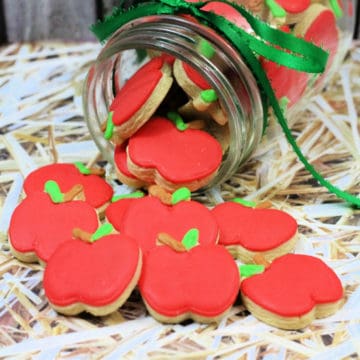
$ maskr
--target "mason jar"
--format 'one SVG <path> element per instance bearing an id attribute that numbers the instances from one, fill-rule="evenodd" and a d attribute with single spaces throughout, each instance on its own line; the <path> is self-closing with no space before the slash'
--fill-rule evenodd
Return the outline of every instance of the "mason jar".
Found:
<path id="1" fill-rule="evenodd" d="M 253 73 L 242 57 L 226 39 L 211 28 L 189 16 L 175 15 L 152 15 L 139 18 L 129 22 L 117 29 L 106 42 L 88 73 L 84 86 L 83 99 L 84 114 L 90 133 L 104 158 L 113 165 L 114 159 L 114 144 L 104 138 L 103 125 L 107 118 L 110 106 L 116 94 L 133 74 L 155 55 L 166 54 L 187 63 L 203 77 L 216 92 L 221 107 L 227 118 L 227 124 L 223 126 L 214 125 L 212 135 L 218 138 L 223 148 L 223 158 L 219 170 L 207 185 L 209 187 L 219 184 L 230 178 L 249 157 L 260 142 L 266 128 L 264 115 L 269 111 L 264 104 L 260 87 Z M 291 103 L 287 102 L 285 113 L 288 118 L 300 110 L 302 102 L 312 94 L 321 90 L 342 61 L 351 43 L 354 25 L 355 2 L 350 0 L 342 0 L 343 16 L 337 21 L 338 45 L 335 52 L 331 56 L 331 66 L 320 79 L 308 74 L 300 73 L 301 79 L 306 83 L 297 99 Z M 295 27 L 291 22 L 296 22 L 296 15 L 288 24 L 282 20 L 276 19 L 268 10 L 256 13 L 273 27 L 290 31 Z M 269 77 L 276 76 L 277 65 L 270 64 Z M 259 59 L 267 72 L 270 62 L 265 59 Z M 205 45 L 213 51 L 211 56 L 201 50 Z M 330 7 L 328 0 L 323 0 L 321 6 Z M 277 99 L 281 102 L 285 96 L 280 95 Z M 294 87 L 300 84 L 289 84 Z M 253 31 L 249 28 L 249 34 Z"/>

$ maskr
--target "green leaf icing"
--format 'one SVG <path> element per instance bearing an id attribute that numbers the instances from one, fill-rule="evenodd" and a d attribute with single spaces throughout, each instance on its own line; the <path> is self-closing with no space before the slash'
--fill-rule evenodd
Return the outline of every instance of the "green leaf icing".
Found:
<path id="1" fill-rule="evenodd" d="M 240 198 L 234 198 L 232 201 L 245 206 L 250 207 L 255 207 L 256 205 L 256 203 L 252 201 L 250 201 Z"/>
<path id="2" fill-rule="evenodd" d="M 168 119 L 172 121 L 175 125 L 178 130 L 181 131 L 185 131 L 188 127 L 188 126 L 184 121 L 180 115 L 176 112 L 168 112 L 167 115 Z"/>
<path id="3" fill-rule="evenodd" d="M 218 97 L 214 89 L 208 89 L 206 90 L 201 91 L 200 96 L 203 101 L 207 103 L 211 103 L 217 101 L 218 99 Z"/>
<path id="4" fill-rule="evenodd" d="M 276 1 L 277 0 L 265 0 L 266 4 L 275 18 L 280 18 L 285 17 L 287 13 L 286 12 Z"/>
<path id="5" fill-rule="evenodd" d="M 113 112 L 109 112 L 107 120 L 106 129 L 104 133 L 104 137 L 106 140 L 110 140 L 113 135 L 114 128 L 114 124 L 112 120 L 113 116 Z"/>
<path id="6" fill-rule="evenodd" d="M 250 277 L 254 275 L 263 273 L 265 271 L 265 267 L 264 265 L 252 264 L 247 264 L 245 265 L 240 265 L 239 268 L 240 274 L 242 278 L 246 278 Z"/>
<path id="7" fill-rule="evenodd" d="M 204 39 L 199 40 L 198 49 L 200 53 L 201 54 L 207 58 L 210 59 L 214 56 L 215 52 L 215 50 L 213 46 L 206 40 Z"/>
<path id="8" fill-rule="evenodd" d="M 79 162 L 74 162 L 74 164 L 77 168 L 81 174 L 85 175 L 89 175 L 91 173 L 90 171 L 83 163 Z"/>
<path id="9" fill-rule="evenodd" d="M 284 96 L 285 97 L 280 98 L 279 103 L 280 107 L 284 114 L 286 112 L 288 105 L 290 101 L 288 97 Z"/>
<path id="10" fill-rule="evenodd" d="M 199 230 L 196 228 L 192 228 L 185 234 L 182 240 L 182 243 L 187 250 L 189 250 L 198 245 L 199 245 Z"/>
<path id="11" fill-rule="evenodd" d="M 184 187 L 177 189 L 172 195 L 171 203 L 174 205 L 182 201 L 190 200 L 191 198 L 191 192 L 188 188 Z"/>
<path id="12" fill-rule="evenodd" d="M 340 5 L 339 4 L 339 0 L 329 0 L 332 10 L 337 18 L 341 18 L 343 15 L 343 11 Z"/>
<path id="13" fill-rule="evenodd" d="M 45 184 L 44 187 L 44 191 L 49 194 L 50 197 L 53 203 L 62 203 L 64 199 L 64 196 L 60 189 L 58 184 L 56 181 L 52 180 L 48 180 Z"/>
<path id="14" fill-rule="evenodd" d="M 105 223 L 99 227 L 91 237 L 92 242 L 94 242 L 105 236 L 110 234 L 113 230 L 114 229 L 112 225 L 109 223 Z"/>
<path id="15" fill-rule="evenodd" d="M 111 202 L 116 202 L 123 199 L 136 198 L 141 198 L 145 196 L 145 194 L 141 191 L 137 191 L 135 192 L 134 192 L 127 194 L 116 195 L 112 197 Z"/>

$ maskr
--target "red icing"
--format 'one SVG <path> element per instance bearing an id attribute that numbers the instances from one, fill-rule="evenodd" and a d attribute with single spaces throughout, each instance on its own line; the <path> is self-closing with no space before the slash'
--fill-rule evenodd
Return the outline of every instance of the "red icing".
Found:
<path id="1" fill-rule="evenodd" d="M 112 203 L 107 207 L 105 211 L 105 215 L 107 219 L 115 228 L 119 229 L 124 215 L 127 210 L 132 203 L 138 199 L 132 198 L 124 198 Z"/>
<path id="2" fill-rule="evenodd" d="M 155 72 L 155 73 L 159 71 L 160 72 L 165 60 L 163 57 L 159 56 L 152 59 L 136 71 L 127 81 L 124 85 L 122 89 L 130 88 L 136 88 L 143 77 L 145 75 L 149 73 Z M 121 100 L 117 95 L 110 106 L 110 111 L 112 111 L 119 107 L 119 105 L 117 101 L 121 101 Z"/>
<path id="3" fill-rule="evenodd" d="M 225 18 L 239 27 L 249 31 L 251 30 L 251 27 L 245 18 L 235 9 L 230 5 L 229 4 L 215 1 L 213 1 L 208 3 L 200 9 L 206 11 L 213 12 L 218 15 L 225 17 Z"/>
<path id="4" fill-rule="evenodd" d="M 242 294 L 263 308 L 273 313 L 286 317 L 292 317 L 304 315 L 311 311 L 316 305 L 337 302 L 343 297 L 343 289 L 339 279 L 332 269 L 319 259 L 306 255 L 302 255 L 288 254 L 273 261 L 268 269 L 263 273 L 243 280 L 241 287 Z"/>
<path id="5" fill-rule="evenodd" d="M 271 250 L 290 240 L 297 233 L 297 224 L 294 218 L 284 212 L 274 209 L 257 209 L 247 207 L 234 202 L 226 202 L 215 207 L 212 212 L 220 228 L 220 234 L 219 243 L 226 246 L 233 245 L 239 245 L 251 251 L 264 251 Z"/>
<path id="6" fill-rule="evenodd" d="M 329 58 L 325 72 L 326 73 L 332 64 L 337 51 L 339 42 L 339 38 L 335 15 L 331 10 L 324 10 L 318 15 L 311 25 L 307 30 L 304 36 L 305 40 L 312 42 L 330 52 Z"/>
<path id="7" fill-rule="evenodd" d="M 50 259 L 45 270 L 43 284 L 46 295 L 52 304 L 59 306 L 67 306 L 76 303 L 80 303 L 95 306 L 105 306 L 112 303 L 118 299 L 127 288 L 135 275 L 139 260 L 139 249 L 135 241 L 122 235 L 110 235 L 100 239 L 93 243 L 89 243 L 79 240 L 68 241 L 60 246 Z"/>
<path id="8" fill-rule="evenodd" d="M 235 262 L 224 248 L 216 245 L 200 245 L 187 252 L 178 253 L 166 246 L 159 246 L 153 249 L 144 260 L 143 269 L 139 284 L 139 288 L 143 298 L 150 307 L 158 313 L 167 317 L 174 317 L 189 313 L 206 317 L 215 317 L 220 315 L 232 306 L 237 296 L 239 289 L 239 272 Z"/>
<path id="9" fill-rule="evenodd" d="M 299 13 L 304 11 L 310 6 L 311 2 L 310 0 L 290 0 L 292 1 L 286 0 L 276 0 L 276 1 L 280 6 L 284 8 L 284 10 L 289 12 L 290 13 Z"/>
<path id="10" fill-rule="evenodd" d="M 142 72 L 142 77 L 136 77 L 137 81 L 132 81 L 129 85 L 129 80 L 117 94 L 114 100 L 116 103 L 116 107 L 112 104 L 110 109 L 114 112 L 113 115 L 112 120 L 115 125 L 121 125 L 130 119 L 146 102 L 153 92 L 163 75 L 161 70 L 150 70 L 146 73 Z"/>
<path id="11" fill-rule="evenodd" d="M 47 193 L 39 192 L 34 192 L 27 196 L 16 208 L 12 216 L 9 229 L 9 236 L 12 247 L 17 251 L 22 253 L 35 252 L 38 258 L 46 262 L 60 244 L 72 238 L 72 230 L 77 227 L 92 233 L 98 228 L 98 218 L 95 210 L 88 203 L 81 201 L 73 201 L 65 203 L 55 204 L 51 201 Z"/>
<path id="12" fill-rule="evenodd" d="M 120 125 L 128 120 L 143 106 L 150 96 L 160 80 L 162 78 L 163 74 L 161 70 L 164 63 L 173 61 L 173 58 L 169 55 L 164 54 L 163 56 L 159 56 L 152 59 L 140 68 L 125 84 L 121 89 L 119 89 L 110 107 L 110 111 L 114 112 L 112 120 L 115 125 Z"/>
<path id="13" fill-rule="evenodd" d="M 182 62 L 182 65 L 185 72 L 188 78 L 197 86 L 202 90 L 212 89 L 209 83 L 200 75 L 198 71 L 185 62 Z"/>
<path id="14" fill-rule="evenodd" d="M 119 171 L 120 172 L 127 177 L 134 179 L 138 179 L 128 170 L 127 162 L 127 158 L 126 149 L 127 145 L 128 144 L 124 143 L 123 144 L 116 146 L 115 149 L 114 156 L 114 160 L 116 167 Z"/>
<path id="15" fill-rule="evenodd" d="M 175 184 L 185 183 L 208 177 L 217 171 L 221 163 L 222 157 L 222 151 L 221 146 L 216 139 L 204 131 L 192 129 L 188 129 L 183 132 L 179 131 L 172 122 L 164 118 L 156 117 L 147 122 L 137 133 L 130 138 L 128 146 L 128 155 L 133 163 L 139 167 L 149 169 L 156 169 L 159 174 L 167 180 Z"/>
<path id="16" fill-rule="evenodd" d="M 274 62 L 264 59 L 262 59 L 261 63 L 269 79 L 276 96 L 279 100 L 284 97 L 288 98 L 289 101 L 288 106 L 290 107 L 299 101 L 307 87 L 308 82 L 309 78 L 308 74 L 297 71 L 278 64 Z"/>
<path id="17" fill-rule="evenodd" d="M 132 202 L 123 216 L 116 219 L 112 218 L 111 222 L 119 232 L 127 235 L 137 240 L 144 254 L 156 245 L 157 240 L 157 236 L 160 232 L 164 232 L 181 241 L 184 236 L 190 229 L 195 228 L 199 229 L 199 244 L 216 244 L 218 236 L 218 227 L 214 218 L 210 211 L 203 205 L 194 201 L 184 201 L 172 206 L 165 205 L 158 199 L 154 197 L 148 196 Z"/>
<path id="18" fill-rule="evenodd" d="M 85 196 L 85 201 L 95 208 L 100 207 L 110 201 L 113 194 L 113 188 L 103 179 L 96 175 L 82 175 L 74 164 L 58 163 L 60 164 L 53 164 L 44 166 L 36 170 L 29 174 L 24 183 L 24 192 L 28 195 L 34 192 L 43 191 L 46 181 L 53 180 L 57 182 L 60 188 L 63 193 L 68 192 L 75 184 L 83 184 Z"/>
<path id="19" fill-rule="evenodd" d="M 307 87 L 309 76 L 308 74 L 292 69 L 280 65 L 276 63 L 263 58 L 261 58 L 261 64 L 269 79 L 276 96 L 279 100 L 285 96 L 289 101 L 288 106 L 290 107 L 299 101 Z M 281 30 L 288 33 L 290 32 L 290 28 L 287 26 L 282 26 Z"/>

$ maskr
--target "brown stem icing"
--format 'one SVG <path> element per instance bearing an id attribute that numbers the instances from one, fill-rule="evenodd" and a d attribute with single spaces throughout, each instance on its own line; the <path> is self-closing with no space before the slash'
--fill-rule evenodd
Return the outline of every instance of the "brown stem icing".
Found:
<path id="1" fill-rule="evenodd" d="M 186 252 L 187 250 L 184 245 L 180 242 L 178 241 L 170 235 L 166 233 L 159 233 L 157 237 L 158 242 L 164 245 L 168 246 L 172 249 L 177 252 Z"/>
<path id="2" fill-rule="evenodd" d="M 92 242 L 92 238 L 91 240 L 92 234 L 85 231 L 79 228 L 74 228 L 72 232 L 73 237 L 74 237 L 81 240 L 85 242 Z"/>
<path id="3" fill-rule="evenodd" d="M 105 170 L 101 168 L 95 168 L 91 167 L 87 169 L 89 170 L 91 175 L 95 175 L 103 177 L 104 175 L 105 177 Z"/>
<path id="4" fill-rule="evenodd" d="M 172 201 L 172 194 L 166 191 L 165 189 L 158 185 L 150 185 L 148 189 L 149 195 L 156 197 L 164 204 L 169 205 L 171 205 Z"/>
<path id="5" fill-rule="evenodd" d="M 267 209 L 272 207 L 272 205 L 271 201 L 263 201 L 265 202 L 261 202 L 256 205 L 255 208 L 260 209 Z"/>
<path id="6" fill-rule="evenodd" d="M 205 121 L 201 119 L 197 120 L 194 120 L 187 123 L 189 129 L 201 130 L 205 128 Z"/>
<path id="7" fill-rule="evenodd" d="M 73 186 L 69 191 L 63 194 L 64 196 L 64 202 L 68 202 L 74 200 L 75 198 L 80 196 L 83 195 L 83 186 L 80 184 L 76 184 L 78 185 Z"/>
<path id="8" fill-rule="evenodd" d="M 254 254 L 253 259 L 254 263 L 258 265 L 262 265 L 266 268 L 268 268 L 270 266 L 270 262 L 268 262 L 262 254 L 259 253 L 255 255 Z"/>

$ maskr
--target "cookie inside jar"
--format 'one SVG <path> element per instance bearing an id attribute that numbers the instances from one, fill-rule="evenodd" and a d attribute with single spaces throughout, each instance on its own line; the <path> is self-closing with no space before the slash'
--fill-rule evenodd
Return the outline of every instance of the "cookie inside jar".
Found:
<path id="1" fill-rule="evenodd" d="M 128 48 L 120 51 L 110 40 L 89 74 L 86 86 L 89 92 L 87 97 L 96 106 L 89 107 L 93 114 L 87 113 L 86 119 L 93 117 L 97 121 L 88 123 L 91 132 L 103 153 L 114 166 L 115 173 L 121 182 L 133 187 L 147 187 L 155 183 L 172 192 L 184 186 L 193 191 L 206 188 L 225 180 L 242 161 L 249 156 L 262 134 L 262 111 L 260 98 L 255 96 L 256 82 L 249 72 L 250 80 L 244 75 L 241 66 L 246 68 L 239 56 L 217 34 L 193 34 L 191 27 L 202 27 L 186 19 L 180 19 L 188 24 L 184 33 L 177 33 L 178 39 L 166 40 L 164 45 L 158 38 L 154 47 Z M 171 28 L 172 23 L 167 23 L 167 29 Z"/>

